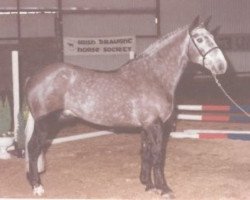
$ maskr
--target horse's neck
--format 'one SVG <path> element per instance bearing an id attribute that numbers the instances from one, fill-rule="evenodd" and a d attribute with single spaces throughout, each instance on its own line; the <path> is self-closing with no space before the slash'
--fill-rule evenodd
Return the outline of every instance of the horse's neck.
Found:
<path id="1" fill-rule="evenodd" d="M 169 92 L 173 94 L 176 88 L 182 74 L 187 64 L 188 60 L 188 55 L 189 37 L 187 29 L 183 29 L 169 37 L 170 38 L 165 38 L 162 42 L 164 46 L 156 47 L 151 47 L 151 53 L 149 48 L 145 52 L 147 56 L 148 63 L 150 63 L 150 67 L 152 71 L 157 77 L 159 81 L 161 81 L 162 86 Z"/>
<path id="2" fill-rule="evenodd" d="M 157 41 L 151 45 L 140 55 L 135 59 L 129 62 L 120 68 L 119 72 L 123 74 L 131 74 L 135 72 L 135 74 L 142 73 L 146 76 L 150 76 L 159 82 L 166 91 L 173 95 L 178 83 L 181 76 L 188 61 L 188 51 L 189 37 L 187 28 L 183 28 Z"/>

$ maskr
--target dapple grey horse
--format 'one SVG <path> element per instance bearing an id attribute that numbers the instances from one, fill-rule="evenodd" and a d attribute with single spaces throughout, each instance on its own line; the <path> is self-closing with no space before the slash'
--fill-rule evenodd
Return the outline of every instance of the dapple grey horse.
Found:
<path id="1" fill-rule="evenodd" d="M 183 27 L 169 34 L 158 40 L 148 47 L 141 55 L 125 64 L 117 70 L 109 72 L 104 72 L 91 70 L 81 67 L 63 63 L 52 64 L 46 67 L 39 73 L 28 80 L 26 88 L 26 96 L 30 112 L 27 124 L 26 138 L 28 170 L 28 178 L 32 186 L 35 195 L 42 195 L 44 190 L 40 180 L 39 172 L 43 171 L 42 158 L 42 154 L 50 127 L 51 122 L 55 123 L 60 120 L 69 117 L 79 118 L 83 120 L 94 124 L 103 125 L 107 127 L 133 127 L 140 128 L 142 136 L 141 157 L 141 170 L 140 177 L 141 183 L 146 186 L 146 190 L 153 189 L 157 189 L 161 191 L 163 196 L 167 198 L 171 197 L 172 192 L 167 184 L 164 173 L 165 153 L 165 149 L 170 131 L 164 132 L 164 125 L 170 126 L 172 122 L 170 121 L 174 108 L 174 98 L 175 90 L 182 74 L 188 62 L 196 63 L 206 68 L 213 74 L 224 74 L 227 68 L 227 63 L 222 52 L 217 45 L 212 34 L 206 28 L 206 21 L 200 24 L 198 18 L 192 24 Z"/>

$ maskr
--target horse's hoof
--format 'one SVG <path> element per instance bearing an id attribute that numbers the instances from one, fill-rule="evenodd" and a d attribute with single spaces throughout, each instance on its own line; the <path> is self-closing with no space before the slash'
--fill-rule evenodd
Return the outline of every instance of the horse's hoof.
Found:
<path id="1" fill-rule="evenodd" d="M 36 196 L 42 196 L 44 193 L 45 192 L 43 186 L 41 185 L 37 186 L 34 186 L 33 191 L 33 195 Z"/>
<path id="2" fill-rule="evenodd" d="M 175 199 L 175 194 L 174 196 L 173 192 L 170 192 L 162 194 L 162 196 L 163 200 L 170 200 Z"/>
<path id="3" fill-rule="evenodd" d="M 161 195 L 161 190 L 158 189 L 154 187 L 150 187 L 152 188 L 147 189 L 147 187 L 145 191 L 152 194 Z"/>
<path id="4" fill-rule="evenodd" d="M 152 185 L 154 184 L 150 185 L 152 184 L 148 185 L 147 185 L 145 189 L 146 192 L 151 191 L 152 191 L 156 188 Z"/>

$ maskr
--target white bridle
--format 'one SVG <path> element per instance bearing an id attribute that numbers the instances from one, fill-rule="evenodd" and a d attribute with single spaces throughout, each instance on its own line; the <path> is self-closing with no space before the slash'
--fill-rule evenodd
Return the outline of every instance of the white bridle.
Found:
<path id="1" fill-rule="evenodd" d="M 199 53 L 201 56 L 203 60 L 202 63 L 202 64 L 205 68 L 205 60 L 207 55 L 213 51 L 217 49 L 218 49 L 220 48 L 216 45 L 217 46 L 213 47 L 206 52 L 204 54 L 197 44 L 194 39 L 190 31 L 189 30 L 189 35 L 191 40 Z M 189 45 L 190 47 L 190 42 Z"/>

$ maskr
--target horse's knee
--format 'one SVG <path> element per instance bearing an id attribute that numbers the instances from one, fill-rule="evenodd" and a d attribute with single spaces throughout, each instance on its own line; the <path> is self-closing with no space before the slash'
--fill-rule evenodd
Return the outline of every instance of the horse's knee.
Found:
<path id="1" fill-rule="evenodd" d="M 162 149 L 159 147 L 154 147 L 156 148 L 152 148 L 152 162 L 153 166 L 161 166 L 164 161 L 164 156 L 162 152 Z"/>
<path id="2" fill-rule="evenodd" d="M 163 155 L 165 146 L 163 143 L 164 143 L 162 136 L 162 133 L 156 133 L 154 137 L 154 141 L 152 143 L 151 152 L 152 162 L 154 166 L 157 165 L 161 164 L 164 160 L 164 153 Z"/>
<path id="3" fill-rule="evenodd" d="M 149 143 L 147 142 L 149 141 L 144 141 L 146 142 L 142 142 L 141 151 L 141 157 L 144 162 L 151 162 L 151 147 Z"/>

